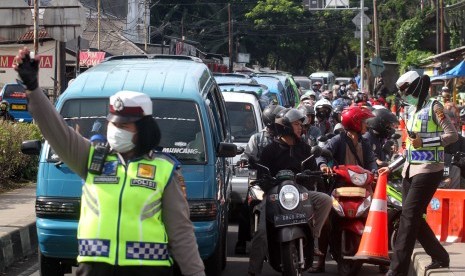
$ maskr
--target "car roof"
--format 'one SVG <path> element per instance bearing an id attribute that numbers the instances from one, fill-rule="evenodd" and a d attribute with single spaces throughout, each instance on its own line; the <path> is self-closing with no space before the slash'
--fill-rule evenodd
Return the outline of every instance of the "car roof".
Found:
<path id="1" fill-rule="evenodd" d="M 255 105 L 259 106 L 259 102 L 256 94 L 252 92 L 249 93 L 245 92 L 222 92 L 224 98 L 226 102 L 238 102 L 255 103 Z"/>
<path id="2" fill-rule="evenodd" d="M 167 57 L 157 58 L 151 58 L 136 56 L 133 57 L 109 59 L 90 69 L 77 77 L 63 94 L 61 98 L 83 98 L 108 97 L 119 91 L 124 90 L 137 91 L 146 93 L 152 97 L 163 98 L 198 99 L 202 98 L 199 91 L 203 91 L 205 87 L 212 84 L 212 76 L 206 65 L 198 60 L 194 59 L 171 58 Z"/>

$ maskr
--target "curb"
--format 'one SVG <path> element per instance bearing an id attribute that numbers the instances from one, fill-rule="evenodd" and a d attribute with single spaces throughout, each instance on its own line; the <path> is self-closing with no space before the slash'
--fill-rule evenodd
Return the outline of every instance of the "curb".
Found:
<path id="1" fill-rule="evenodd" d="M 444 268 L 431 270 L 425 272 L 425 266 L 431 263 L 431 257 L 424 252 L 422 248 L 415 248 L 412 257 L 412 261 L 410 267 L 408 276 L 417 276 L 415 275 L 424 276 L 449 276 L 460 275 L 455 273 L 448 268 Z"/>
<path id="2" fill-rule="evenodd" d="M 8 267 L 17 261 L 22 259 L 36 252 L 38 243 L 36 227 L 35 221 L 23 227 L 17 227 L 17 230 L 10 231 L 6 234 L 0 237 L 0 272 L 5 272 L 6 268 Z"/>

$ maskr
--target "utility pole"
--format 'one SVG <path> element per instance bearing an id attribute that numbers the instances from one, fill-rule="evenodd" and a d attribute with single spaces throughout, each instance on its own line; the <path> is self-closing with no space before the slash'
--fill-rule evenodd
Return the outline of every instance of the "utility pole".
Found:
<path id="1" fill-rule="evenodd" d="M 444 2 L 443 0 L 439 0 L 440 14 L 440 53 L 444 52 Z"/>
<path id="2" fill-rule="evenodd" d="M 38 55 L 38 50 L 39 42 L 38 44 L 39 38 L 39 28 L 38 24 L 39 18 L 38 13 L 39 5 L 38 0 L 34 0 L 34 31 L 33 29 L 34 37 L 34 54 L 37 55 Z"/>
<path id="3" fill-rule="evenodd" d="M 437 0 L 435 1 L 436 11 L 436 54 L 439 54 L 439 0 Z"/>
<path id="4" fill-rule="evenodd" d="M 360 62 L 360 91 L 363 92 L 364 76 L 364 20 L 364 15 L 363 17 L 364 11 L 364 0 L 361 0 L 361 9 L 360 24 L 360 57 L 361 55 Z"/>
<path id="5" fill-rule="evenodd" d="M 229 51 L 229 72 L 232 72 L 233 70 L 232 50 L 232 41 L 231 24 L 231 10 L 229 2 L 228 5 L 228 33 Z"/>
<path id="6" fill-rule="evenodd" d="M 144 50 L 146 54 L 147 52 L 147 47 L 148 33 L 147 16 L 147 9 L 148 5 L 147 0 L 145 0 L 144 3 L 144 14 L 143 12 L 144 20 L 144 30 L 145 37 Z"/>
<path id="7" fill-rule="evenodd" d="M 379 36 L 379 34 L 378 18 L 377 9 L 377 0 L 373 0 L 373 8 L 374 30 L 375 54 L 378 58 L 380 55 Z"/>
<path id="8" fill-rule="evenodd" d="M 100 5 L 101 0 L 97 0 L 97 50 L 100 51 L 100 25 L 101 9 Z"/>

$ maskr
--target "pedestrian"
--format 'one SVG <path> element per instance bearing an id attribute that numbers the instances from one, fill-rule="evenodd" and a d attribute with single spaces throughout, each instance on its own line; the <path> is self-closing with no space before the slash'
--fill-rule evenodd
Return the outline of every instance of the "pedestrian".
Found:
<path id="1" fill-rule="evenodd" d="M 436 268 L 449 267 L 449 255 L 440 243 L 424 218 L 423 215 L 443 176 L 444 166 L 444 147 L 458 140 L 457 133 L 449 117 L 445 114 L 443 105 L 434 98 L 429 98 L 428 90 L 430 85 L 430 79 L 428 75 L 421 76 L 415 71 L 409 71 L 401 76 L 396 83 L 404 99 L 410 106 L 408 111 L 406 127 L 409 136 L 406 142 L 407 154 L 402 173 L 402 211 L 397 238 L 395 242 L 390 269 L 386 275 L 390 276 L 407 275 L 415 242 L 418 240 L 433 261 L 425 267 L 425 271 Z M 379 170 L 380 175 L 386 171 L 388 167 L 384 167 Z"/>
<path id="2" fill-rule="evenodd" d="M 173 263 L 171 256 L 177 261 L 183 275 L 205 276 L 203 263 L 199 255 L 193 227 L 189 217 L 189 208 L 183 192 L 183 178 L 179 170 L 179 162 L 171 156 L 152 150 L 157 146 L 161 136 L 158 126 L 152 115 L 152 102 L 149 96 L 141 92 L 121 91 L 110 97 L 107 131 L 106 136 L 109 143 L 105 146 L 91 146 L 91 142 L 77 133 L 68 126 L 38 86 L 39 58 L 31 59 L 28 48 L 22 48 L 15 58 L 14 67 L 25 87 L 28 100 L 28 108 L 44 137 L 64 162 L 78 175 L 85 180 L 81 202 L 81 209 L 78 227 L 78 268 L 76 274 L 80 276 L 107 275 L 135 276 L 142 275 L 171 275 Z"/>
<path id="3" fill-rule="evenodd" d="M 15 120 L 13 115 L 9 112 L 9 104 L 6 100 L 2 100 L 0 103 L 0 120 L 7 121 L 13 121 Z"/>

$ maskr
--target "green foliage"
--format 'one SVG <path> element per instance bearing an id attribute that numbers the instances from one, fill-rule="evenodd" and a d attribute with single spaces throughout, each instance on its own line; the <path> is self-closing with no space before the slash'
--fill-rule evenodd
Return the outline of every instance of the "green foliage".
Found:
<path id="1" fill-rule="evenodd" d="M 20 148 L 22 141 L 26 140 L 41 139 L 41 135 L 37 126 L 33 124 L 19 123 L 13 123 L 0 120 L 0 188 L 9 188 L 14 183 L 19 181 L 35 179 L 37 172 L 38 164 L 38 160 L 37 156 L 31 156 L 22 154 Z"/>
<path id="2" fill-rule="evenodd" d="M 423 17 L 418 16 L 411 19 L 409 19 L 403 22 L 399 30 L 397 31 L 395 40 L 394 47 L 397 53 L 397 62 L 400 64 L 405 64 L 408 57 L 411 62 L 415 61 L 416 55 L 422 52 L 417 50 L 422 48 L 420 44 L 427 35 L 429 31 L 426 25 Z"/>
<path id="3" fill-rule="evenodd" d="M 399 60 L 400 69 L 400 73 L 403 73 L 410 69 L 408 68 L 410 67 L 415 68 L 419 68 L 422 64 L 422 60 L 426 59 L 428 57 L 433 55 L 433 53 L 424 51 L 416 50 L 412 50 L 408 52 L 407 52 L 404 57 L 403 59 Z"/>

